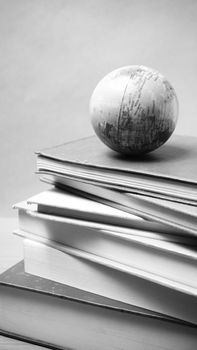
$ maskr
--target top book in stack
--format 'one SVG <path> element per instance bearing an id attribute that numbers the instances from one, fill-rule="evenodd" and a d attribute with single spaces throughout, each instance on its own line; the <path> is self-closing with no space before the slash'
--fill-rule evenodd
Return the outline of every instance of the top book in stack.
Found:
<path id="1" fill-rule="evenodd" d="M 82 139 L 37 152 L 37 168 L 42 180 L 61 186 L 69 187 L 87 194 L 95 199 L 94 196 L 102 198 L 102 202 L 109 204 L 109 202 L 116 202 L 116 207 L 127 211 L 131 206 L 135 209 L 130 211 L 146 219 L 156 221 L 176 227 L 188 232 L 196 234 L 197 220 L 196 212 L 197 198 L 197 138 L 174 135 L 166 144 L 157 150 L 149 154 L 139 158 L 134 157 L 130 158 L 121 155 L 108 149 L 94 136 Z M 127 194 L 127 198 L 123 196 L 123 192 Z M 132 204 L 127 203 L 132 198 Z"/>

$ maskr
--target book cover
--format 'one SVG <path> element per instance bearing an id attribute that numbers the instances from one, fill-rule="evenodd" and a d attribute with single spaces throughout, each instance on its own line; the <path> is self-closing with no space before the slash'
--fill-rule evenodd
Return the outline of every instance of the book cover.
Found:
<path id="1" fill-rule="evenodd" d="M 47 279 L 43 279 L 37 276 L 33 276 L 25 272 L 24 267 L 24 261 L 21 261 L 12 267 L 4 272 L 0 276 L 0 285 L 9 287 L 14 288 L 18 288 L 38 293 L 43 293 L 43 294 L 74 301 L 78 303 L 84 303 L 88 305 L 95 305 L 108 308 L 120 309 L 120 311 L 125 312 L 138 313 L 141 315 L 146 315 L 152 317 L 156 317 L 174 321 L 173 318 L 166 316 L 165 318 L 163 315 L 132 305 L 126 304 L 107 298 L 72 287 L 71 286 L 59 283 L 55 283 L 52 281 Z"/>
<path id="2" fill-rule="evenodd" d="M 168 179 L 172 179 L 193 184 L 197 184 L 197 138 L 185 136 L 173 135 L 168 141 L 167 143 L 152 153 L 146 155 L 142 158 L 132 157 L 134 158 L 125 157 L 109 149 L 104 145 L 100 141 L 96 136 L 92 136 L 53 147 L 37 152 L 37 155 L 62 162 L 81 165 L 88 168 L 94 167 L 99 169 L 103 169 L 127 173 L 143 174 L 150 176 Z"/>
<path id="3" fill-rule="evenodd" d="M 28 199 L 29 208 L 31 211 L 32 204 L 36 204 L 38 212 L 67 217 L 72 217 L 76 219 L 82 219 L 88 221 L 93 221 L 98 223 L 114 225 L 114 229 L 117 227 L 121 228 L 122 227 L 135 228 L 148 231 L 153 231 L 158 233 L 166 233 L 168 238 L 171 236 L 171 240 L 181 236 L 180 230 L 173 228 L 169 228 L 165 225 L 149 220 L 145 220 L 141 217 L 113 207 L 109 205 L 102 203 L 84 196 L 80 195 L 79 191 L 74 193 L 71 189 L 64 191 L 57 188 L 52 188 L 49 190 L 38 194 Z M 189 213 L 197 216 L 196 207 L 192 207 Z M 187 212 L 189 206 L 183 205 L 181 214 Z M 177 203 L 173 203 L 174 207 Z M 17 208 L 17 204 L 13 207 Z M 175 208 L 179 208 L 178 204 Z"/>
<path id="4" fill-rule="evenodd" d="M 24 272 L 23 262 L 21 262 L 0 276 L 0 312 L 5 316 L 0 318 L 0 333 L 8 336 L 26 341 L 35 344 L 46 346 L 51 349 L 110 350 L 118 347 L 127 350 L 151 350 L 162 349 L 177 350 L 194 349 L 196 344 L 197 338 L 196 326 L 180 320 L 175 319 L 121 303 L 57 283 L 28 274 Z"/>
<path id="5" fill-rule="evenodd" d="M 197 317 L 195 308 L 196 304 L 196 289 L 174 281 L 167 280 L 166 278 L 132 267 L 83 251 L 35 236 L 26 232 L 18 231 L 16 233 L 24 239 L 25 265 L 25 270 L 30 273 L 78 288 L 129 304 L 138 306 L 190 322 L 197 324 Z"/>
<path id="6" fill-rule="evenodd" d="M 119 210 L 114 210 L 115 208 L 89 199 L 78 195 L 72 196 L 67 196 L 68 191 L 60 191 L 56 188 L 52 188 L 52 189 L 34 196 L 25 201 L 18 203 L 13 206 L 14 209 L 18 209 L 19 219 L 24 217 L 23 213 L 27 213 L 27 217 L 31 216 L 35 217 L 44 214 L 43 218 L 47 218 L 51 223 L 51 227 L 57 223 L 57 228 L 64 225 L 58 222 L 64 222 L 68 230 L 71 225 L 73 230 L 84 229 L 102 232 L 112 232 L 124 235 L 151 238 L 155 240 L 160 240 L 195 246 L 197 245 L 197 241 L 195 237 L 183 234 L 180 230 L 170 228 L 165 225 L 160 224 L 156 222 L 145 220 L 133 215 L 127 215 L 127 212 Z M 71 197 L 71 201 L 67 200 Z M 72 205 L 72 199 L 74 203 Z"/>
<path id="7" fill-rule="evenodd" d="M 179 210 L 179 205 L 169 204 L 168 206 L 167 201 L 158 200 L 143 196 L 121 192 L 88 183 L 84 181 L 82 182 L 60 174 L 48 172 L 40 172 L 41 178 L 43 181 L 54 185 L 65 190 L 71 190 L 78 194 L 94 200 L 140 217 L 148 221 L 156 222 L 158 224 L 167 226 L 168 230 L 185 233 L 190 235 L 197 236 L 197 225 L 196 206 L 186 206 L 186 210 L 183 210 L 183 205 L 182 203 Z"/>
<path id="8" fill-rule="evenodd" d="M 197 254 L 195 245 L 192 247 L 190 242 L 186 245 L 174 242 L 170 242 L 149 237 L 145 237 L 141 231 L 132 233 L 132 229 L 128 230 L 126 229 L 119 232 L 108 225 L 103 226 L 92 222 L 87 222 L 83 220 L 75 220 L 59 216 L 40 213 L 32 210 L 28 210 L 28 205 L 19 205 L 19 230 L 29 233 L 36 239 L 42 238 L 86 252 L 138 269 L 148 272 L 156 276 L 163 277 L 170 281 L 175 281 L 197 289 L 196 266 L 197 268 Z"/>

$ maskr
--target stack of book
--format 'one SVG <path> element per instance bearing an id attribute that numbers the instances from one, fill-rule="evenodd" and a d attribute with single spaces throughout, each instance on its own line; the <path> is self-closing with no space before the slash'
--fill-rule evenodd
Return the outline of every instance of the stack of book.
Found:
<path id="1" fill-rule="evenodd" d="M 132 349 L 136 350 L 169 349 L 195 349 L 197 340 L 197 276 L 196 272 L 197 260 L 197 139 L 178 136 L 174 136 L 167 144 L 156 151 L 139 159 L 123 157 L 109 150 L 94 136 L 48 149 L 37 153 L 37 171 L 42 181 L 52 184 L 52 188 L 16 205 L 19 218 L 19 226 L 15 233 L 24 241 L 24 261 L 15 266 L 1 276 L 0 287 L 0 309 L 4 314 L 4 320 L 0 320 L 1 332 L 52 348 L 63 349 Z"/>

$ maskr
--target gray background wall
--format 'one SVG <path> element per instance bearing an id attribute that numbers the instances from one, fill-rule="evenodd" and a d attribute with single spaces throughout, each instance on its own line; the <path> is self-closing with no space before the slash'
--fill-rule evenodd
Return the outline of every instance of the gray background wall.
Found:
<path id="1" fill-rule="evenodd" d="M 180 113 L 176 133 L 197 136 L 197 121 L 196 112 L 197 108 L 196 85 L 197 59 L 197 1 L 193 0 L 98 0 L 94 1 L 54 0 L 1 0 L 0 5 L 0 158 L 1 163 L 0 184 L 0 216 L 15 215 L 11 209 L 12 203 L 25 199 L 45 188 L 34 175 L 35 165 L 34 151 L 42 148 L 92 134 L 88 111 L 89 98 L 97 82 L 106 74 L 116 68 L 131 64 L 142 64 L 157 69 L 168 78 L 176 90 L 180 104 Z"/>

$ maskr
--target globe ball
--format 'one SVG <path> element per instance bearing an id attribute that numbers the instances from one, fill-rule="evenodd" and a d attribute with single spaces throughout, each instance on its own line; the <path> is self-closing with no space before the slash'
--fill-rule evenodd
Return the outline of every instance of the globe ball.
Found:
<path id="1" fill-rule="evenodd" d="M 150 68 L 143 66 L 134 65 L 120 68 L 113 71 L 104 77 L 98 84 L 93 92 L 90 102 L 90 109 L 91 121 L 95 132 L 102 142 L 112 149 L 123 154 L 134 155 L 144 154 L 152 151 L 156 149 L 166 142 L 173 132 L 177 123 L 178 113 L 178 102 L 174 88 L 164 76 L 158 72 Z"/>

